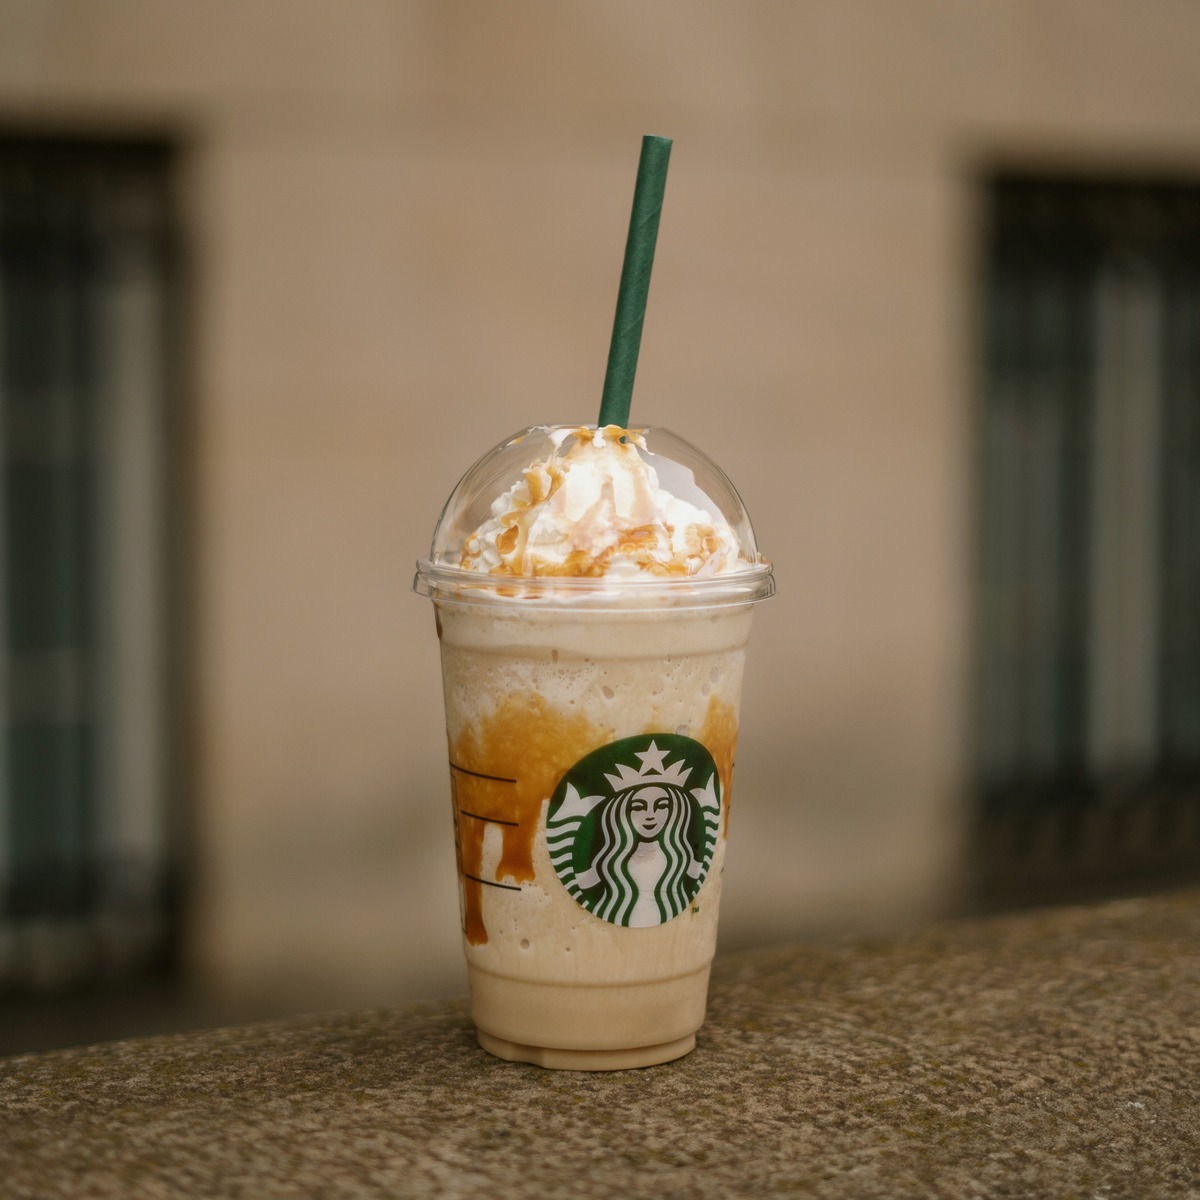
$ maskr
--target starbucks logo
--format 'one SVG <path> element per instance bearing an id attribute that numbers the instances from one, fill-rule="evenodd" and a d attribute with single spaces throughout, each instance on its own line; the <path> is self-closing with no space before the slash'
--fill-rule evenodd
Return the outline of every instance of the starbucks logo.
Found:
<path id="1" fill-rule="evenodd" d="M 565 774 L 551 798 L 547 820 L 547 843 L 557 877 L 581 906 L 602 919 L 621 926 L 642 927 L 662 924 L 683 912 L 698 892 L 711 863 L 719 826 L 721 798 L 719 776 L 712 756 L 702 744 L 685 736 L 657 733 L 618 740 L 588 754 Z"/>

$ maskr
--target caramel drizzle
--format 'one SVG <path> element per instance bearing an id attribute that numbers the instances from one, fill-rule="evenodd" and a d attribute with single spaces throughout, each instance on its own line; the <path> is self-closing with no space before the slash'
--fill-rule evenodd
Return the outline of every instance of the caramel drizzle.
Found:
<path id="1" fill-rule="evenodd" d="M 537 509 L 561 488 L 567 471 L 556 458 L 530 465 L 523 473 L 529 497 L 498 519 L 502 528 L 494 543 L 503 560 L 489 570 L 491 575 L 589 578 L 605 576 L 614 557 L 630 561 L 643 573 L 659 577 L 685 577 L 693 574 L 722 549 L 722 540 L 713 526 L 690 523 L 683 532 L 686 555 L 679 558 L 673 547 L 675 527 L 665 522 L 646 523 L 618 531 L 614 542 L 601 548 L 577 547 L 570 550 L 562 561 L 540 556 L 528 546 L 529 531 L 537 517 Z M 460 565 L 465 569 L 477 569 L 484 550 L 479 538 L 475 533 L 466 539 L 460 554 Z M 620 441 L 628 432 L 612 425 L 604 430 L 605 439 L 623 454 L 637 454 L 633 444 Z M 591 438 L 589 430 L 577 430 L 576 438 Z M 605 494 L 611 498 L 611 483 L 605 483 Z"/>

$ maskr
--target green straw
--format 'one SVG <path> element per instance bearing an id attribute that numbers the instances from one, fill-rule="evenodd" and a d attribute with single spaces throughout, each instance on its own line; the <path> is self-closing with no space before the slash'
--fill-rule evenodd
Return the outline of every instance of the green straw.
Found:
<path id="1" fill-rule="evenodd" d="M 600 426 L 614 424 L 623 427 L 628 425 L 633 388 L 640 348 L 644 318 L 672 142 L 670 138 L 647 135 L 643 139 L 640 157 L 598 422 Z"/>

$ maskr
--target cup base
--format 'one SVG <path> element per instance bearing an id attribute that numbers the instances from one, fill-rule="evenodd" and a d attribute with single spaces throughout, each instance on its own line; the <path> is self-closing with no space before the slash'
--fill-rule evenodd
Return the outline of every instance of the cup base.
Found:
<path id="1" fill-rule="evenodd" d="M 704 1020 L 710 964 L 674 977 L 622 983 L 553 982 L 518 979 L 493 973 L 468 962 L 472 1018 L 487 1050 L 494 1045 L 520 1048 L 518 1052 L 498 1056 L 550 1066 L 562 1065 L 563 1069 L 585 1069 L 588 1062 L 600 1064 L 589 1069 L 619 1069 L 662 1062 L 689 1052 Z"/>
<path id="2" fill-rule="evenodd" d="M 631 1069 L 653 1066 L 682 1057 L 694 1050 L 696 1039 L 694 1033 L 678 1039 L 656 1045 L 617 1050 L 584 1050 L 524 1045 L 499 1038 L 477 1029 L 478 1044 L 488 1052 L 506 1061 L 530 1063 L 548 1069 L 583 1071 L 609 1071 Z"/>

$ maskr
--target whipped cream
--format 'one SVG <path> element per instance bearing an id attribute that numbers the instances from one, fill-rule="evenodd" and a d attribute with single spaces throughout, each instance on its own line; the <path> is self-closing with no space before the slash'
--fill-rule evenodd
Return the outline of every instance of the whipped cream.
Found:
<path id="1" fill-rule="evenodd" d="M 642 576 L 703 577 L 745 569 L 749 564 L 740 557 L 736 535 L 719 512 L 710 513 L 662 489 L 654 468 L 639 451 L 646 448 L 640 433 L 611 425 L 594 431 L 586 428 L 556 430 L 554 454 L 525 468 L 522 479 L 493 502 L 489 519 L 463 542 L 459 565 L 464 569 L 501 575 L 630 578 Z"/>

